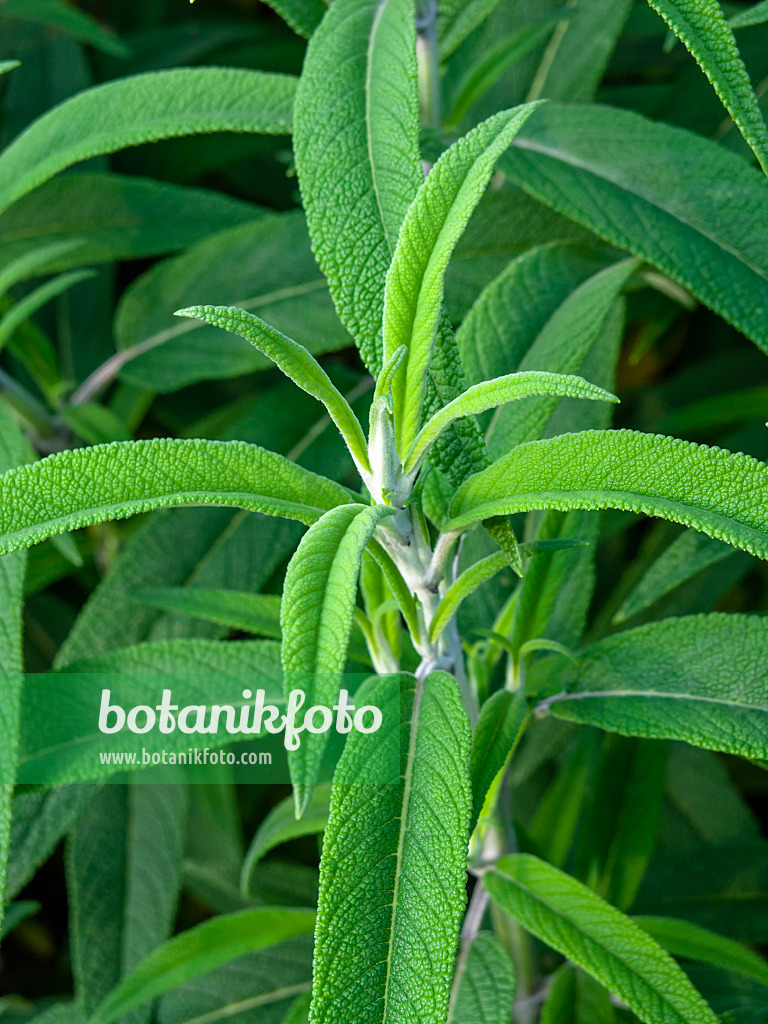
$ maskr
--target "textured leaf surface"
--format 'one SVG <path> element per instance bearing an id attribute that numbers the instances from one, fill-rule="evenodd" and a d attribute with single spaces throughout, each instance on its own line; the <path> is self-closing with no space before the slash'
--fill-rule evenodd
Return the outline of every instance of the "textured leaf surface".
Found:
<path id="1" fill-rule="evenodd" d="M 634 923 L 579 882 L 535 857 L 523 854 L 503 857 L 485 877 L 485 884 L 492 898 L 528 930 L 592 975 L 614 994 L 620 997 L 640 1019 L 648 1024 L 715 1024 L 718 1019 L 670 956 Z"/>
<path id="2" fill-rule="evenodd" d="M 609 431 L 587 431 L 524 444 L 465 482 L 458 490 L 451 505 L 451 519 L 446 528 L 454 529 L 491 516 L 533 509 L 585 509 L 614 508 L 654 515 L 684 524 L 763 558 L 768 558 L 768 510 L 763 499 L 768 483 L 768 466 L 750 457 L 666 437 L 625 430 Z"/>
<path id="3" fill-rule="evenodd" d="M 470 763 L 473 803 L 471 824 L 472 828 L 476 825 L 486 800 L 497 777 L 509 761 L 522 735 L 528 715 L 526 701 L 518 694 L 505 689 L 493 694 L 483 705 L 473 734 Z"/>
<path id="4" fill-rule="evenodd" d="M 194 586 L 182 587 L 154 587 L 136 591 L 136 600 L 167 613 L 175 613 L 194 617 L 233 629 L 279 640 L 281 636 L 279 617 L 280 611 L 280 599 L 278 595 L 252 593 L 245 591 L 210 589 Z"/>
<path id="5" fill-rule="evenodd" d="M 442 155 L 419 190 L 405 217 L 387 276 L 384 311 L 384 358 L 388 359 L 403 344 L 409 352 L 393 379 L 393 393 L 395 428 L 401 454 L 407 452 L 418 429 L 425 384 L 425 375 L 432 353 L 441 311 L 444 274 L 455 246 L 489 181 L 498 158 L 536 108 L 531 105 L 497 114 L 472 131 Z"/>
<path id="6" fill-rule="evenodd" d="M 516 139 L 512 150 L 501 160 L 504 171 L 531 194 L 620 247 L 650 261 L 766 350 L 768 346 L 765 312 L 768 308 L 768 249 L 764 234 L 757 226 L 768 214 L 768 180 L 740 159 L 699 136 L 646 119 L 633 112 L 604 107 L 546 105 Z"/>
<path id="7" fill-rule="evenodd" d="M 498 939 L 492 933 L 481 933 L 471 943 L 459 982 L 456 997 L 448 1016 L 448 1024 L 508 1024 L 515 991 L 515 976 L 510 958 Z"/>
<path id="8" fill-rule="evenodd" d="M 198 68 L 161 71 L 109 82 L 72 97 L 34 122 L 0 155 L 0 210 L 71 165 L 95 156 L 159 139 L 220 131 L 289 134 L 296 83 L 295 77 L 231 68 Z"/>
<path id="9" fill-rule="evenodd" d="M 332 708 L 341 689 L 357 592 L 357 584 L 363 553 L 379 521 L 395 511 L 385 506 L 367 506 L 354 504 L 331 509 L 304 536 L 288 567 L 281 604 L 282 656 L 286 697 L 296 688 L 305 691 L 307 708 L 316 705 Z M 288 752 L 298 814 L 304 810 L 318 775 L 322 754 L 328 739 L 327 733 L 305 735 L 298 750 Z"/>
<path id="10" fill-rule="evenodd" d="M 134 1008 L 175 986 L 246 953 L 261 949 L 312 931 L 315 915 L 309 910 L 273 909 L 256 908 L 235 914 L 219 916 L 178 935 L 150 955 L 107 996 L 90 1019 L 95 1024 L 109 1024 Z"/>
<path id="11" fill-rule="evenodd" d="M 415 21 L 412 0 L 335 0 L 309 44 L 296 97 L 294 147 L 302 197 L 315 253 L 328 282 L 342 322 L 355 338 L 368 368 L 375 373 L 381 366 L 381 332 L 385 278 L 404 215 L 423 178 L 418 145 L 418 103 L 416 89 Z"/>
<path id="12" fill-rule="evenodd" d="M 703 961 L 752 978 L 768 986 L 768 965 L 762 957 L 739 943 L 687 921 L 672 918 L 654 917 L 635 917 L 636 922 L 661 945 L 676 957 Z"/>
<path id="13" fill-rule="evenodd" d="M 763 169 L 768 173 L 768 132 L 755 94 L 732 31 L 717 0 L 650 0 L 651 4 L 664 19 L 693 55 L 712 84 L 725 107 L 755 153 Z"/>
<path id="14" fill-rule="evenodd" d="M 665 620 L 619 634 L 588 648 L 565 677 L 574 683 L 567 694 L 554 698 L 552 709 L 559 717 L 588 723 L 626 735 L 677 739 L 708 748 L 760 759 L 768 757 L 768 632 L 764 616 L 712 614 Z"/>
<path id="15" fill-rule="evenodd" d="M 57 533 L 166 506 L 195 504 L 228 505 L 311 523 L 317 519 L 323 508 L 350 500 L 343 488 L 257 446 L 236 442 L 161 439 L 116 443 L 63 452 L 0 477 L 1 512 L 0 517 L 0 550 L 4 553 L 31 545 Z"/>
<path id="16" fill-rule="evenodd" d="M 330 417 L 342 435 L 358 465 L 370 472 L 365 437 L 359 422 L 348 402 L 338 390 L 323 369 L 306 349 L 270 326 L 258 317 L 239 308 L 212 306 L 198 306 L 178 311 L 176 315 L 202 320 L 247 340 L 271 360 L 298 386 L 324 405 Z M 0 340 L 2 336 L 2 322 L 0 322 Z"/>
<path id="17" fill-rule="evenodd" d="M 367 690 L 365 699 L 382 709 L 383 725 L 376 734 L 351 733 L 335 775 L 329 823 L 324 838 L 318 914 L 313 1002 L 310 1020 L 315 1024 L 346 1024 L 353 1019 L 362 1024 L 404 1024 L 445 1019 L 460 921 L 465 901 L 465 874 L 470 796 L 468 773 L 469 727 L 454 679 L 435 672 L 420 687 L 412 677 L 385 677 Z M 364 984 L 345 984 L 339 979 L 364 979 Z"/>

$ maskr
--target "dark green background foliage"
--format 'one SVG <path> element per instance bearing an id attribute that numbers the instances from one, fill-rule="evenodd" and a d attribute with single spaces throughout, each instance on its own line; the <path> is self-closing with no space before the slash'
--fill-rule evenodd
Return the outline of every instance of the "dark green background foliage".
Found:
<path id="1" fill-rule="evenodd" d="M 768 468 L 768 131 L 768 3 L 656 0 L 439 0 L 219 0 L 0 0 L 0 101 L 0 473 L 0 699 L 0 771 L 19 784 L 0 786 L 0 1015 L 7 1024 L 213 1024 L 537 1024 L 768 1024 Z M 104 781 L 86 721 L 77 722 L 56 787 L 25 782 L 57 705 L 23 684 L 23 674 L 80 671 L 207 673 L 211 702 L 245 672 L 277 680 L 282 668 L 312 678 L 312 703 L 331 701 L 346 671 L 392 716 L 387 749 L 351 735 L 332 783 L 318 780 L 322 746 L 309 742 L 290 759 L 292 786 L 251 785 L 229 765 L 148 785 Z M 402 529 L 434 563 L 403 554 Z"/>

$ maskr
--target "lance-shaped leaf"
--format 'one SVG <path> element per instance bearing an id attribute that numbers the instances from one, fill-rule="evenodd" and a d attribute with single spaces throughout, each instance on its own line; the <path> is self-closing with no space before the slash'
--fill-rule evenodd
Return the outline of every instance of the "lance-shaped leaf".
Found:
<path id="1" fill-rule="evenodd" d="M 94 271 L 81 270 L 64 273 L 39 286 L 12 306 L 0 321 L 0 349 L 4 348 L 6 344 L 17 329 L 35 313 L 46 304 L 80 282 L 94 276 Z"/>
<path id="2" fill-rule="evenodd" d="M 768 466 L 751 457 L 676 439 L 626 430 L 581 432 L 523 444 L 464 483 L 457 492 L 450 507 L 451 518 L 444 529 L 457 529 L 491 516 L 535 509 L 620 509 L 653 515 L 686 525 L 763 558 L 768 558 L 768 511 L 764 499 L 768 482 Z"/>
<path id="3" fill-rule="evenodd" d="M 470 763 L 473 802 L 471 828 L 476 825 L 488 797 L 499 775 L 507 765 L 523 733 L 529 717 L 526 700 L 522 694 L 504 689 L 492 695 L 483 705 L 473 735 Z"/>
<path id="4" fill-rule="evenodd" d="M 24 662 L 22 638 L 22 620 L 26 556 L 22 553 L 0 559 L 0 606 L 3 610 L 0 619 L 0 753 L 0 922 L 3 915 L 6 875 L 9 852 L 11 820 L 11 805 L 19 752 L 20 712 Z M 4 404 L 0 401 L 0 469 L 5 470 L 24 462 L 27 452 L 20 430 Z"/>
<path id="5" fill-rule="evenodd" d="M 587 649 L 566 671 L 567 691 L 544 702 L 559 717 L 584 722 L 627 735 L 677 739 L 700 746 L 758 759 L 768 758 L 768 631 L 765 617 L 715 613 L 656 622 L 609 638 Z"/>
<path id="6" fill-rule="evenodd" d="M 418 430 L 427 371 L 440 318 L 444 275 L 453 250 L 490 179 L 496 162 L 538 105 L 530 104 L 494 115 L 469 133 L 442 155 L 419 190 L 405 217 L 386 281 L 384 312 L 384 356 L 387 360 L 402 344 L 408 348 L 407 357 L 394 376 L 393 393 L 396 434 L 401 455 L 407 453 Z"/>
<path id="7" fill-rule="evenodd" d="M 501 162 L 505 174 L 531 194 L 616 245 L 654 264 L 762 347 L 768 350 L 768 327 L 760 310 L 768 303 L 768 246 L 760 226 L 768 215 L 768 180 L 734 154 L 692 133 L 641 117 L 632 111 L 597 106 L 559 106 L 549 103 L 525 128 Z"/>
<path id="8" fill-rule="evenodd" d="M 20 61 L 16 60 L 2 60 L 0 63 L 0 75 L 4 74 L 20 66 Z"/>
<path id="9" fill-rule="evenodd" d="M 520 854 L 504 857 L 484 876 L 486 887 L 492 898 L 527 930 L 593 976 L 612 993 L 622 999 L 640 1019 L 648 1024 L 717 1024 L 717 1018 L 672 958 L 641 928 L 578 881 L 533 856 Z"/>
<path id="10" fill-rule="evenodd" d="M 252 593 L 245 591 L 212 589 L 195 586 L 159 587 L 142 588 L 135 593 L 135 600 L 163 612 L 188 616 L 228 628 L 280 640 L 280 599 L 278 595 Z"/>
<path id="11" fill-rule="evenodd" d="M 109 993 L 90 1018 L 90 1024 L 109 1024 L 129 1011 L 178 985 L 243 955 L 312 931 L 316 916 L 309 910 L 257 908 L 233 914 L 218 916 L 176 936 L 147 957 Z"/>
<path id="12" fill-rule="evenodd" d="M 376 734 L 351 733 L 334 777 L 330 816 L 324 839 L 320 879 L 312 1019 L 315 1024 L 408 1024 L 445 1020 L 460 923 L 465 902 L 467 839 L 470 799 L 468 771 L 469 727 L 455 680 L 443 673 L 432 673 L 421 685 L 412 677 L 386 677 L 376 681 L 358 698 L 380 708 L 384 722 Z"/>
<path id="13" fill-rule="evenodd" d="M 270 359 L 303 390 L 323 404 L 332 420 L 340 432 L 361 472 L 370 472 L 365 436 L 358 420 L 348 402 L 335 386 L 318 362 L 304 347 L 290 339 L 253 314 L 235 307 L 211 306 L 197 306 L 178 311 L 175 315 L 202 320 L 244 338 Z"/>
<path id="14" fill-rule="evenodd" d="M 357 592 L 357 584 L 362 556 L 378 522 L 395 511 L 390 507 L 353 504 L 335 508 L 325 514 L 304 536 L 288 567 L 281 606 L 282 658 L 286 698 L 296 689 L 304 691 L 308 708 L 317 704 L 332 708 L 341 690 Z M 289 752 L 289 762 L 295 795 L 297 818 L 302 815 L 317 780 L 323 753 L 328 739 L 327 733 L 305 733 L 298 748 Z"/>
<path id="15" fill-rule="evenodd" d="M 157 439 L 142 441 L 113 443 L 63 452 L 0 476 L 0 554 L 29 546 L 58 533 L 167 506 L 198 505 L 224 505 L 295 519 L 310 525 L 327 509 L 351 500 L 344 488 L 257 446 L 239 442 Z"/>
<path id="16" fill-rule="evenodd" d="M 26 129 L 0 156 L 0 211 L 71 164 L 142 143 L 168 138 L 219 131 L 283 134 L 290 132 L 296 80 L 293 76 L 230 68 L 196 68 L 167 70 L 115 80 L 82 92 L 49 111 Z"/>
<path id="17" fill-rule="evenodd" d="M 438 412 L 426 423 L 417 436 L 407 460 L 405 468 L 408 473 L 417 467 L 441 432 L 454 420 L 467 416 L 480 413 L 507 403 L 529 397 L 546 395 L 618 402 L 617 397 L 580 377 L 540 371 L 518 372 L 474 385 Z"/>
<path id="18" fill-rule="evenodd" d="M 510 957 L 495 935 L 485 932 L 479 934 L 470 944 L 466 957 L 459 960 L 454 986 L 454 993 L 447 1024 L 509 1024 L 510 1010 L 514 1000 L 516 981 Z"/>
<path id="19" fill-rule="evenodd" d="M 4 0 L 0 17 L 32 22 L 66 34 L 103 52 L 115 56 L 125 58 L 131 55 L 131 50 L 111 32 L 102 27 L 96 20 L 84 12 L 60 0 Z"/>
<path id="20" fill-rule="evenodd" d="M 768 0 L 761 0 L 761 2 L 756 3 L 732 16 L 728 22 L 732 29 L 746 27 L 763 23 L 768 20 Z"/>
<path id="21" fill-rule="evenodd" d="M 664 19 L 692 54 L 713 86 L 728 112 L 757 157 L 763 169 L 768 173 L 768 132 L 746 68 L 741 57 L 732 29 L 726 20 L 718 0 L 650 0 L 651 4 Z"/>
<path id="22" fill-rule="evenodd" d="M 740 943 L 685 920 L 665 917 L 642 916 L 634 918 L 636 922 L 673 956 L 705 962 L 752 978 L 768 986 L 768 965 L 762 957 Z"/>
<path id="23" fill-rule="evenodd" d="M 366 365 L 375 374 L 381 366 L 381 328 L 386 274 L 404 215 L 423 178 L 418 142 L 418 103 L 416 81 L 416 48 L 413 0 L 335 0 L 309 44 L 296 97 L 294 147 L 302 197 L 316 257 L 326 277 L 340 317 L 357 342 Z"/>

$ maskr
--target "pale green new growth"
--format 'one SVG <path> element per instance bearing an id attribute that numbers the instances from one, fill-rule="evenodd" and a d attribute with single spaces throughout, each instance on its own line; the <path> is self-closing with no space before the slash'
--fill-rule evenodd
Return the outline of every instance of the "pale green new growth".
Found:
<path id="1" fill-rule="evenodd" d="M 467 832 L 471 799 L 467 766 L 471 733 L 455 681 L 444 673 L 433 673 L 420 685 L 411 677 L 384 677 L 367 684 L 358 701 L 377 705 L 384 715 L 380 731 L 369 736 L 352 732 L 336 770 L 321 866 L 312 1011 L 311 1024 L 347 1024 L 358 1017 L 370 1024 L 405 1024 L 445 1020 L 460 922 L 465 901 Z M 365 985 L 339 983 L 340 964 L 345 978 L 365 978 Z"/>
<path id="2" fill-rule="evenodd" d="M 119 442 L 63 452 L 0 476 L 0 554 L 26 547 L 59 533 L 168 506 L 197 505 L 225 505 L 298 520 L 308 525 L 316 521 L 326 509 L 350 501 L 349 493 L 342 487 L 257 446 L 239 442 L 157 439 L 132 442 Z"/>
<path id="3" fill-rule="evenodd" d="M 532 104 L 494 115 L 454 145 L 442 155 L 419 190 L 404 220 L 387 276 L 384 304 L 384 359 L 388 359 L 401 344 L 408 348 L 407 358 L 393 378 L 393 395 L 397 442 L 401 457 L 405 457 L 418 431 L 425 388 L 425 377 L 432 354 L 442 303 L 444 274 L 454 248 L 491 177 L 496 162 L 538 105 Z"/>
<path id="4" fill-rule="evenodd" d="M 672 438 L 626 430 L 586 431 L 523 444 L 469 480 L 458 490 L 450 506 L 451 518 L 444 528 L 459 529 L 491 516 L 535 509 L 593 509 L 612 508 L 655 515 L 690 527 L 768 560 L 768 508 L 765 497 L 768 486 L 768 466 L 751 457 Z"/>
<path id="5" fill-rule="evenodd" d="M 709 749 L 760 759 L 768 759 L 768 631 L 765 617 L 714 613 L 664 620 L 618 634 L 589 647 L 575 663 L 566 667 L 563 678 L 568 684 L 567 691 L 547 699 L 542 706 L 560 717 L 590 724 L 625 735 L 682 740 Z"/>
<path id="6" fill-rule="evenodd" d="M 69 98 L 34 122 L 0 155 L 0 211 L 71 164 L 131 146 L 166 138 L 220 131 L 289 134 L 296 81 L 292 76 L 229 68 L 193 68 L 154 72 L 108 82 Z"/>
<path id="7" fill-rule="evenodd" d="M 693 55 L 710 81 L 721 100 L 757 157 L 764 171 L 768 172 L 768 131 L 746 68 L 743 62 L 731 27 L 726 20 L 718 0 L 650 0 L 651 4 L 664 19 Z"/>
<path id="8" fill-rule="evenodd" d="M 717 1024 L 718 1019 L 671 957 L 637 925 L 578 881 L 533 856 L 519 854 L 501 858 L 485 878 L 485 885 L 492 898 L 530 932 L 585 970 L 621 998 L 640 1019 L 648 1024 Z"/>
<path id="9" fill-rule="evenodd" d="M 537 371 L 529 371 L 508 375 L 474 385 L 435 414 L 420 431 L 415 440 L 405 465 L 406 472 L 412 472 L 417 468 L 433 443 L 448 424 L 459 418 L 480 413 L 507 403 L 533 396 L 545 395 L 607 401 L 617 403 L 618 399 L 609 392 L 592 384 L 580 377 Z"/>
<path id="10" fill-rule="evenodd" d="M 329 510 L 304 536 L 288 566 L 281 605 L 282 658 L 286 699 L 294 689 L 304 690 L 307 708 L 316 705 L 333 706 L 341 688 L 357 592 L 357 582 L 363 553 L 379 521 L 395 511 L 385 506 L 368 506 L 353 504 Z M 289 761 L 294 788 L 297 818 L 303 813 L 318 777 L 322 755 L 328 739 L 328 733 L 304 735 L 299 749 L 289 751 Z"/>
<path id="11" fill-rule="evenodd" d="M 362 475 L 370 472 L 365 436 L 358 420 L 348 402 L 335 386 L 321 366 L 305 348 L 273 328 L 255 315 L 239 308 L 215 306 L 197 306 L 177 311 L 175 315 L 203 320 L 247 340 L 270 359 L 303 390 L 323 404 L 340 432 Z"/>

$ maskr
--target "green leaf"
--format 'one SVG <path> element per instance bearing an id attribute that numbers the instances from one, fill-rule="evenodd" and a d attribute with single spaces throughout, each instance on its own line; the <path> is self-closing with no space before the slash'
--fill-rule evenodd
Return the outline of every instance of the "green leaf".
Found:
<path id="1" fill-rule="evenodd" d="M 750 457 L 680 440 L 626 430 L 586 431 L 523 444 L 461 485 L 450 506 L 451 517 L 444 529 L 454 530 L 491 516 L 535 509 L 585 509 L 616 508 L 653 515 L 686 525 L 763 558 L 768 558 L 768 517 L 759 499 L 768 484 L 768 466 Z"/>
<path id="2" fill-rule="evenodd" d="M 104 999 L 90 1019 L 90 1024 L 110 1024 L 127 1012 L 176 986 L 237 957 L 313 931 L 315 914 L 307 910 L 257 908 L 214 918 L 176 936 L 145 959 Z"/>
<path id="3" fill-rule="evenodd" d="M 325 508 L 350 500 L 345 489 L 257 446 L 238 442 L 157 439 L 116 443 L 63 452 L 1 476 L 0 554 L 29 546 L 58 533 L 167 506 L 196 504 L 225 505 L 296 519 L 307 524 L 317 520 Z"/>
<path id="4" fill-rule="evenodd" d="M 484 876 L 485 885 L 493 899 L 526 929 L 589 973 L 612 993 L 622 999 L 641 1020 L 650 1024 L 715 1024 L 718 1019 L 670 956 L 633 922 L 573 878 L 532 856 L 519 854 L 501 858 L 493 869 Z"/>
<path id="5" fill-rule="evenodd" d="M 13 788 L 19 753 L 19 735 L 24 663 L 22 618 L 24 603 L 24 582 L 27 560 L 23 553 L 0 559 L 0 606 L 4 610 L 0 622 L 0 735 L 4 738 L 0 748 L 0 842 L 0 923 L 5 902 L 6 875 L 11 837 L 11 815 Z M 4 404 L 0 400 L 0 470 L 7 470 L 24 462 L 28 456 L 27 448 L 20 430 Z"/>
<path id="6" fill-rule="evenodd" d="M 502 0 L 444 0 L 438 6 L 438 34 L 440 46 L 440 55 L 443 60 L 450 55 L 472 31 L 488 17 Z"/>
<path id="7" fill-rule="evenodd" d="M 282 658 L 286 699 L 297 688 L 304 691 L 308 708 L 315 705 L 333 706 L 341 689 L 357 592 L 357 583 L 363 553 L 378 523 L 396 510 L 387 507 L 352 504 L 333 509 L 320 518 L 302 539 L 287 569 L 281 606 Z M 307 805 L 318 776 L 322 755 L 328 740 L 327 733 L 305 735 L 298 749 L 289 751 L 289 762 L 296 803 L 296 816 L 300 817 Z"/>
<path id="8" fill-rule="evenodd" d="M 324 0 L 265 0 L 283 19 L 296 33 L 305 38 L 309 38 L 320 23 L 324 14 L 327 10 L 327 6 Z"/>
<path id="9" fill-rule="evenodd" d="M 15 303 L 0 320 L 0 350 L 4 347 L 17 329 L 35 313 L 47 303 L 78 283 L 94 276 L 94 271 L 82 270 L 62 274 L 37 287 L 22 299 Z"/>
<path id="10" fill-rule="evenodd" d="M 420 431 L 413 444 L 405 466 L 406 472 L 413 471 L 419 464 L 440 433 L 453 421 L 462 417 L 478 414 L 507 403 L 533 396 L 547 395 L 618 402 L 615 396 L 580 377 L 540 371 L 518 372 L 474 385 L 435 414 Z"/>
<path id="11" fill-rule="evenodd" d="M 768 172 L 768 132 L 755 94 L 732 31 L 717 0 L 650 0 L 651 4 L 687 47 L 706 75 L 729 113 L 757 157 L 764 171 Z"/>
<path id="12" fill-rule="evenodd" d="M 109 82 L 75 95 L 34 122 L 0 156 L 0 210 L 5 208 L 71 164 L 141 143 L 194 134 L 225 131 L 288 134 L 291 129 L 291 117 L 296 81 L 294 77 L 232 68 L 192 68 L 155 72 Z"/>
<path id="13" fill-rule="evenodd" d="M 337 389 L 323 369 L 306 349 L 270 326 L 258 317 L 242 309 L 218 306 L 199 306 L 177 311 L 175 315 L 204 321 L 245 339 L 270 359 L 300 388 L 323 404 L 347 445 L 361 473 L 370 473 L 365 436 L 358 420 L 346 399 Z M 0 338 L 3 325 L 0 321 Z"/>
<path id="14" fill-rule="evenodd" d="M 398 447 L 402 457 L 408 452 L 419 427 L 425 384 L 425 375 L 429 365 L 440 318 L 444 275 L 453 250 L 490 179 L 497 160 L 535 109 L 534 104 L 498 113 L 474 129 L 442 155 L 419 190 L 405 217 L 387 276 L 384 309 L 384 359 L 388 359 L 402 345 L 406 345 L 409 354 L 395 375 L 393 385 L 394 417 Z"/>
<path id="15" fill-rule="evenodd" d="M 309 44 L 296 96 L 294 148 L 303 202 L 316 257 L 326 277 L 340 317 L 356 341 L 367 366 L 375 375 L 382 365 L 381 336 L 385 278 L 405 213 L 423 178 L 418 143 L 418 103 L 416 83 L 415 22 L 412 0 L 335 0 Z"/>
<path id="16" fill-rule="evenodd" d="M 768 0 L 761 0 L 761 1 L 737 13 L 730 18 L 728 23 L 732 29 L 741 28 L 764 23 L 768 18 Z"/>
<path id="17" fill-rule="evenodd" d="M 509 562 L 506 552 L 499 551 L 468 567 L 450 586 L 440 601 L 430 624 L 430 639 L 433 643 L 449 623 L 463 600 L 471 594 L 481 585 L 507 566 Z"/>
<path id="18" fill-rule="evenodd" d="M 20 901 L 8 905 L 5 911 L 5 915 L 0 926 L 0 941 L 11 931 L 25 920 L 38 912 L 41 908 L 41 904 L 34 901 Z"/>
<path id="19" fill-rule="evenodd" d="M 613 617 L 613 623 L 623 622 L 643 612 L 661 598 L 709 566 L 716 564 L 732 555 L 733 551 L 727 544 L 692 531 L 685 531 L 656 559 L 624 600 Z"/>
<path id="20" fill-rule="evenodd" d="M 763 958 L 738 942 L 687 921 L 663 917 L 641 916 L 633 919 L 671 954 L 678 957 L 706 962 L 730 971 L 742 974 L 768 986 L 768 965 Z"/>
<path id="21" fill-rule="evenodd" d="M 35 259 L 35 255 L 54 245 L 47 262 L 37 268 L 37 272 L 53 273 L 80 266 L 163 254 L 190 246 L 211 234 L 255 219 L 261 213 L 258 207 L 212 191 L 111 173 L 68 174 L 49 181 L 34 193 L 21 199 L 0 216 L 0 242 L 4 275 L 15 260 Z"/>
<path id="22" fill-rule="evenodd" d="M 48 263 L 75 250 L 81 243 L 81 239 L 70 239 L 63 241 L 53 242 L 36 246 L 17 257 L 7 262 L 0 273 L 0 297 L 4 297 L 7 291 L 12 287 L 29 277 L 44 273 Z"/>
<path id="23" fill-rule="evenodd" d="M 568 692 L 547 699 L 556 716 L 590 724 L 625 735 L 678 739 L 707 748 L 759 759 L 768 757 L 768 703 L 766 699 L 768 652 L 764 617 L 715 613 L 666 620 L 630 630 L 600 642 L 587 649 L 567 670 Z"/>
<path id="24" fill-rule="evenodd" d="M 273 639 L 280 639 L 280 599 L 278 595 L 252 593 L 245 591 L 210 589 L 195 586 L 177 587 L 156 586 L 137 591 L 134 597 L 137 601 L 164 612 L 190 616 L 224 626 L 230 630 L 238 630 Z"/>
<path id="25" fill-rule="evenodd" d="M 64 33 L 105 53 L 122 58 L 130 56 L 130 49 L 113 34 L 105 29 L 96 21 L 86 13 L 59 0 L 4 0 L 0 12 L 0 18 L 10 18 L 35 23 Z"/>
<path id="26" fill-rule="evenodd" d="M 0 75 L 4 74 L 20 66 L 21 62 L 17 60 L 0 60 Z"/>
<path id="27" fill-rule="evenodd" d="M 514 1000 L 515 988 L 515 975 L 510 957 L 495 935 L 485 932 L 477 935 L 471 943 L 461 971 L 454 982 L 455 997 L 449 1012 L 447 1024 L 509 1024 L 510 1010 Z"/>
<path id="28" fill-rule="evenodd" d="M 768 351 L 766 320 L 756 311 L 768 303 L 768 250 L 765 237 L 756 226 L 768 213 L 768 183 L 762 174 L 706 139 L 659 122 L 650 121 L 630 111 L 598 106 L 557 106 L 549 103 L 515 141 L 514 149 L 501 161 L 504 172 L 529 193 L 616 245 L 652 263 Z"/>
<path id="29" fill-rule="evenodd" d="M 473 733 L 470 761 L 470 771 L 473 801 L 471 823 L 471 830 L 477 824 L 486 801 L 494 788 L 494 784 L 508 763 L 523 734 L 528 718 L 527 705 L 523 694 L 503 689 L 492 695 L 483 705 Z"/>
<path id="30" fill-rule="evenodd" d="M 328 820 L 331 791 L 331 784 L 323 784 L 316 787 L 309 800 L 301 819 L 296 820 L 294 800 L 290 797 L 283 800 L 273 808 L 260 824 L 247 851 L 243 864 L 241 876 L 241 892 L 247 896 L 251 891 L 257 867 L 266 853 L 278 846 L 293 839 L 322 832 L 326 827 Z"/>
<path id="31" fill-rule="evenodd" d="M 324 836 L 317 928 L 312 1020 L 329 1024 L 346 1024 L 355 1018 L 387 1024 L 445 1020 L 459 927 L 465 902 L 467 835 L 470 801 L 468 772 L 469 728 L 455 680 L 443 673 L 433 673 L 420 685 L 411 677 L 382 677 L 365 690 L 365 699 L 382 710 L 384 725 L 374 734 L 351 733 L 334 777 L 329 823 Z M 338 984 L 339 977 L 366 979 L 364 985 Z"/>

